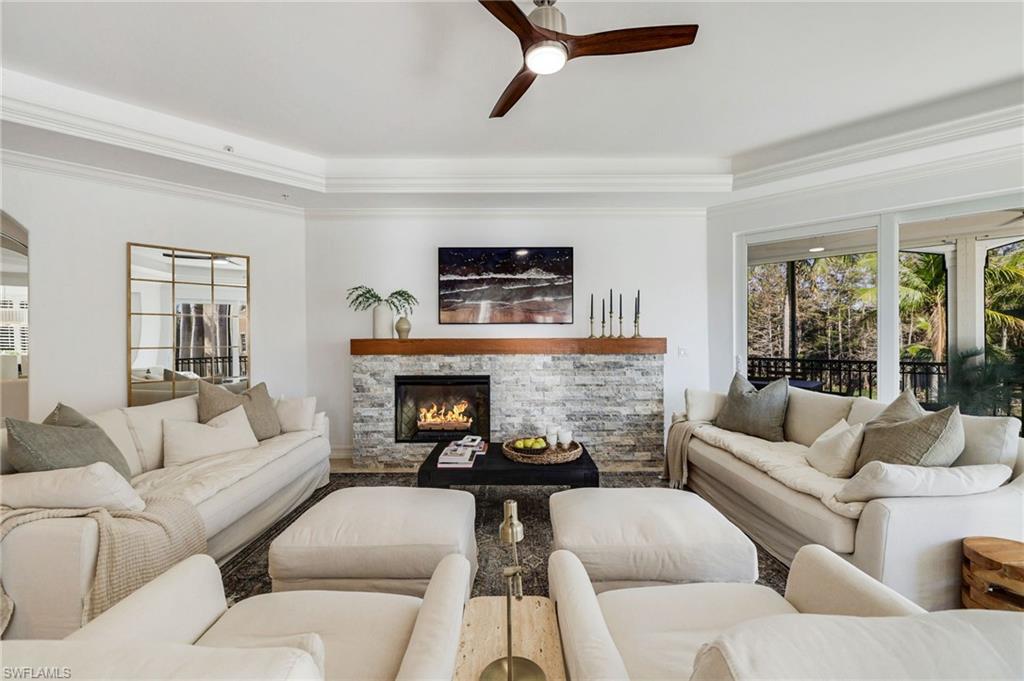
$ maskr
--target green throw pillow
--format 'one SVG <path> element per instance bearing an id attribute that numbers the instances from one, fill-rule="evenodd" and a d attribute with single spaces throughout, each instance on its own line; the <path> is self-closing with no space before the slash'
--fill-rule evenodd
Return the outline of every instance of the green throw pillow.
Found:
<path id="1" fill-rule="evenodd" d="M 737 373 L 732 380 L 726 400 L 713 424 L 720 428 L 761 438 L 768 441 L 779 442 L 784 441 L 784 425 L 788 403 L 788 379 L 782 378 L 774 381 L 759 391 L 745 378 Z"/>
<path id="2" fill-rule="evenodd" d="M 45 471 L 86 466 L 98 462 L 106 462 L 127 480 L 131 477 L 129 466 L 115 444 L 99 426 L 75 410 L 63 404 L 59 404 L 40 424 L 9 418 L 5 419 L 8 436 L 6 460 L 19 473 Z"/>
<path id="3" fill-rule="evenodd" d="M 937 412 L 928 412 L 919 405 L 912 390 L 908 388 L 878 416 L 865 424 L 862 445 L 856 464 L 857 471 L 873 460 L 891 464 L 930 466 L 950 466 L 963 452 L 965 444 L 965 435 L 962 418 L 958 407 L 952 406 Z"/>

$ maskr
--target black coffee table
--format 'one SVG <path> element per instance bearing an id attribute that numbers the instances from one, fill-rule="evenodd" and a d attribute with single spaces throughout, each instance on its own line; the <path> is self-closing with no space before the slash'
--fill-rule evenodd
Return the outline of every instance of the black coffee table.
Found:
<path id="1" fill-rule="evenodd" d="M 569 463 L 546 465 L 519 463 L 506 458 L 502 452 L 502 444 L 491 442 L 486 455 L 477 455 L 472 468 L 438 468 L 437 460 L 447 443 L 439 443 L 419 467 L 418 474 L 418 487 L 448 488 L 452 485 L 555 485 L 575 487 L 599 487 L 599 472 L 585 445 L 580 457 Z"/>

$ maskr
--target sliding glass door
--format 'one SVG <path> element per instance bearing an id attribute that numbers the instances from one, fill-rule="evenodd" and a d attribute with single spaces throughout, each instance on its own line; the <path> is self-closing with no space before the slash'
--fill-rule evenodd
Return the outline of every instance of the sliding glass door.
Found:
<path id="1" fill-rule="evenodd" d="M 748 235 L 745 239 L 745 299 L 738 328 L 745 329 L 745 348 L 737 348 L 749 377 L 759 383 L 786 375 L 795 385 L 825 392 L 890 400 L 900 391 L 911 388 L 924 406 L 933 410 L 956 402 L 965 413 L 1020 415 L 1024 387 L 1024 209 L 1000 210 L 913 220 L 914 214 L 876 216 L 873 226 L 829 225 L 800 227 L 779 232 Z"/>

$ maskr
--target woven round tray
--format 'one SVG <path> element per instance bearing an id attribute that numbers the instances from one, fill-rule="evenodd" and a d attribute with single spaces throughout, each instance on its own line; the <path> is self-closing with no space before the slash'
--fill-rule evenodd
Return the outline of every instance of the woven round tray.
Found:
<path id="1" fill-rule="evenodd" d="M 545 465 L 567 463 L 575 460 L 581 456 L 583 449 L 579 443 L 574 441 L 567 447 L 556 446 L 541 450 L 533 450 L 529 454 L 518 451 L 508 442 L 503 442 L 502 451 L 505 457 L 511 460 L 522 463 Z"/>

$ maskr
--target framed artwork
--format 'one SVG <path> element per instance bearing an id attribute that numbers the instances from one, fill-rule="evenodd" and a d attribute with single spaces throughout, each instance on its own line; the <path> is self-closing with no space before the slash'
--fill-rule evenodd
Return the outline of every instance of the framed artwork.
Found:
<path id="1" fill-rule="evenodd" d="M 573 249 L 569 247 L 513 248 L 443 248 L 439 249 L 439 324 L 571 324 L 573 320 Z"/>

